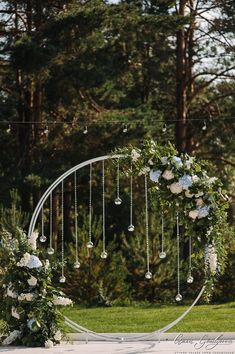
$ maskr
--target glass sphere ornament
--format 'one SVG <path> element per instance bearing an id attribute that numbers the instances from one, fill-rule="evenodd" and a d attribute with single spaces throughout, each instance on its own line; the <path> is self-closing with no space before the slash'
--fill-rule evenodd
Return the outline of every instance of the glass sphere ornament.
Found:
<path id="1" fill-rule="evenodd" d="M 147 271 L 145 275 L 146 280 L 147 279 L 151 279 L 152 277 L 152 273 L 149 271 Z"/>
<path id="2" fill-rule="evenodd" d="M 133 224 L 130 224 L 128 227 L 128 231 L 131 232 L 133 232 L 135 228 Z"/>
<path id="3" fill-rule="evenodd" d="M 108 255 L 109 254 L 105 251 L 104 250 L 101 254 L 101 258 L 103 259 L 107 259 Z"/>
<path id="4" fill-rule="evenodd" d="M 86 247 L 87 245 L 88 250 L 89 249 L 93 248 L 93 242 L 92 241 L 88 241 Z"/>
<path id="5" fill-rule="evenodd" d="M 66 279 L 64 275 L 62 275 L 59 279 L 60 284 L 61 283 L 65 283 Z"/>
<path id="6" fill-rule="evenodd" d="M 122 201 L 123 200 L 119 197 L 115 198 L 115 202 L 114 200 L 115 205 L 121 205 Z"/>
<path id="7" fill-rule="evenodd" d="M 182 300 L 182 295 L 179 293 L 178 293 L 175 298 L 176 301 L 179 302 Z"/>
<path id="8" fill-rule="evenodd" d="M 53 255 L 54 253 L 54 249 L 51 247 L 50 246 L 47 250 L 48 255 Z"/>
<path id="9" fill-rule="evenodd" d="M 160 260 L 161 259 L 167 258 L 166 257 L 166 252 L 163 252 L 163 251 L 159 253 Z"/>
<path id="10" fill-rule="evenodd" d="M 42 234 L 39 239 L 41 243 L 42 241 L 42 243 L 45 242 L 46 242 L 47 238 L 44 234 Z"/>
<path id="11" fill-rule="evenodd" d="M 187 278 L 187 283 L 189 284 L 193 283 L 194 279 L 192 275 L 190 273 Z"/>
<path id="12" fill-rule="evenodd" d="M 81 264 L 80 263 L 79 261 L 75 261 L 73 266 L 75 270 L 76 269 L 79 269 Z"/>

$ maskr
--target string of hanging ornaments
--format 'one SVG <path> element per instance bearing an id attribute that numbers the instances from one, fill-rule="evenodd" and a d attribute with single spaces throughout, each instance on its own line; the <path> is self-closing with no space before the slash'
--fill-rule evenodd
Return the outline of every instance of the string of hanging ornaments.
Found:
<path id="1" fill-rule="evenodd" d="M 206 171 L 206 163 L 199 163 L 195 158 L 185 154 L 179 155 L 175 149 L 170 143 L 166 146 L 158 146 L 153 140 L 147 140 L 140 149 L 132 146 L 121 149 L 107 157 L 98 158 L 89 164 L 88 213 L 88 225 L 86 246 L 89 251 L 94 248 L 94 241 L 92 237 L 93 193 L 93 166 L 95 162 L 100 163 L 102 190 L 102 250 L 100 256 L 103 261 L 113 255 L 107 251 L 106 238 L 106 216 L 107 210 L 106 206 L 105 185 L 106 178 L 105 160 L 111 159 L 116 169 L 115 192 L 114 204 L 119 208 L 123 206 L 120 191 L 120 175 L 129 178 L 129 219 L 127 227 L 127 231 L 131 233 L 141 233 L 133 223 L 133 178 L 139 178 L 143 180 L 144 194 L 145 234 L 143 234 L 146 255 L 145 274 L 146 282 L 154 277 L 151 261 L 151 237 L 149 225 L 149 214 L 152 208 L 151 201 L 155 200 L 159 211 L 159 230 L 155 230 L 155 234 L 159 234 L 159 261 L 165 261 L 171 256 L 165 248 L 166 228 L 166 220 L 169 225 L 169 216 L 172 215 L 172 222 L 175 227 L 175 236 L 171 240 L 176 250 L 176 276 L 177 288 L 175 300 L 182 301 L 181 286 L 182 279 L 181 258 L 181 246 L 184 241 L 188 240 L 188 268 L 186 282 L 191 285 L 194 280 L 192 262 L 192 250 L 197 251 L 205 256 L 205 283 L 209 292 L 218 274 L 224 270 L 225 258 L 225 253 L 223 238 L 222 226 L 226 219 L 226 209 L 228 205 L 228 197 L 221 192 L 221 182 L 215 177 L 210 177 Z M 35 219 L 40 215 L 41 220 L 40 227 L 41 232 L 40 239 L 43 245 L 48 242 L 44 232 L 45 224 L 44 205 L 49 198 L 49 212 L 48 223 L 49 237 L 47 253 L 52 256 L 55 252 L 53 246 L 53 190 L 60 182 L 61 198 L 61 275 L 59 279 L 60 284 L 66 282 L 64 230 L 64 181 L 70 173 L 74 173 L 74 215 L 75 251 L 74 268 L 77 269 L 83 266 L 79 258 L 78 209 L 77 170 L 75 166 L 58 179 L 44 195 L 37 207 L 31 221 L 29 235 L 31 235 L 36 223 Z M 120 171 L 121 166 L 124 171 Z"/>

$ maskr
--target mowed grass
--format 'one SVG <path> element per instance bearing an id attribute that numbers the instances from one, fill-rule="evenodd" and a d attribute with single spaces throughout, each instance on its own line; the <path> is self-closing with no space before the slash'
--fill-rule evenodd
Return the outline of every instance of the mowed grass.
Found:
<path id="1" fill-rule="evenodd" d="M 117 307 L 103 308 L 84 308 L 77 306 L 70 308 L 63 309 L 62 313 L 78 324 L 96 332 L 108 332 L 112 333 L 119 332 L 150 332 L 163 327 L 174 320 L 186 310 L 187 306 L 162 305 L 158 306 L 148 306 L 140 305 L 138 306 Z M 171 329 L 171 332 L 235 332 L 235 302 L 217 305 L 201 305 L 195 306 L 189 314 L 176 326 Z M 73 332 L 67 326 L 66 332 Z"/>

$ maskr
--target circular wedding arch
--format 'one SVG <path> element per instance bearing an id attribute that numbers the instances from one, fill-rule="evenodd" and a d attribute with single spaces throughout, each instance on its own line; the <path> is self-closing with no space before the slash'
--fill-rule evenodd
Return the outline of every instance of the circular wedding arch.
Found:
<path id="1" fill-rule="evenodd" d="M 156 335 L 159 339 L 160 334 L 167 331 L 179 323 L 192 309 L 203 295 L 206 285 L 204 284 L 192 304 L 177 318 L 162 328 L 154 331 L 153 332 L 140 335 L 128 334 L 128 337 L 122 337 L 109 334 L 103 334 L 95 332 L 83 327 L 72 321 L 69 318 L 65 317 L 65 323 L 70 327 L 75 330 L 86 334 L 95 337 L 105 340 L 112 341 L 123 341 L 127 340 L 130 341 L 141 340 L 145 340 Z M 56 187 L 69 176 L 73 173 L 85 167 L 97 162 L 101 162 L 106 160 L 113 159 L 125 158 L 125 155 L 121 154 L 117 154 L 113 155 L 106 155 L 87 160 L 75 166 L 68 170 L 55 180 L 44 193 L 40 199 L 33 213 L 30 223 L 28 231 L 28 237 L 30 237 L 34 232 L 37 220 L 44 204 L 47 199 Z"/>

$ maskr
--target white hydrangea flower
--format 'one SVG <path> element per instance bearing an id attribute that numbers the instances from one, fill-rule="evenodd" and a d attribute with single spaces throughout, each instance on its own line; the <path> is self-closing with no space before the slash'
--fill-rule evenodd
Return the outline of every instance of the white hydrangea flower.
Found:
<path id="1" fill-rule="evenodd" d="M 179 178 L 179 182 L 183 189 L 186 190 L 190 187 L 191 187 L 193 182 L 192 181 L 192 177 L 189 175 L 184 174 L 183 176 Z"/>
<path id="2" fill-rule="evenodd" d="M 27 267 L 30 269 L 42 267 L 42 263 L 38 257 L 34 255 L 30 255 L 30 257 L 27 264 Z"/>
<path id="3" fill-rule="evenodd" d="M 173 194 L 178 194 L 182 192 L 183 190 L 182 186 L 178 183 L 180 182 L 175 182 L 171 184 L 171 186 L 170 184 L 168 188 L 170 189 Z"/>
<path id="4" fill-rule="evenodd" d="M 35 285 L 36 287 L 37 282 L 37 278 L 31 275 L 31 276 L 27 281 L 29 285 L 34 287 Z"/>
<path id="5" fill-rule="evenodd" d="M 159 179 L 161 175 L 161 171 L 159 170 L 151 170 L 150 173 L 150 179 L 154 182 L 158 182 Z"/>
<path id="6" fill-rule="evenodd" d="M 28 243 L 34 251 L 35 250 L 37 249 L 37 239 L 39 234 L 38 231 L 34 231 L 36 232 L 33 232 L 31 236 L 28 239 Z"/>
<path id="7" fill-rule="evenodd" d="M 13 306 L 11 310 L 11 313 L 12 317 L 17 318 L 15 319 L 20 319 L 20 317 L 19 313 L 18 313 L 16 308 Z"/>
<path id="8" fill-rule="evenodd" d="M 209 208 L 210 210 L 209 206 L 205 206 L 203 207 L 198 209 L 198 218 L 200 219 L 205 217 L 209 215 Z"/>
<path id="9" fill-rule="evenodd" d="M 55 296 L 54 294 L 53 299 L 53 303 L 54 305 L 58 305 L 65 306 L 70 305 L 72 304 L 72 300 L 71 300 L 68 298 L 66 298 L 62 296 Z"/>
<path id="10" fill-rule="evenodd" d="M 135 162 L 139 159 L 141 155 L 140 154 L 137 150 L 133 149 L 131 152 L 131 157 L 134 162 Z"/>
<path id="11" fill-rule="evenodd" d="M 161 161 L 163 165 L 167 165 L 168 163 L 168 158 L 166 156 L 162 156 L 164 157 L 161 157 Z"/>
<path id="12" fill-rule="evenodd" d="M 180 157 L 174 156 L 173 156 L 171 161 L 172 163 L 173 164 L 174 164 L 176 168 L 179 168 L 183 166 L 183 163 Z"/>
<path id="13" fill-rule="evenodd" d="M 52 341 L 52 340 L 48 339 L 45 343 L 44 342 L 45 348 L 50 349 L 54 347 L 54 345 Z"/>
<path id="14" fill-rule="evenodd" d="M 204 205 L 204 202 L 202 198 L 198 198 L 197 200 L 196 198 L 196 206 L 200 208 Z"/>
<path id="15" fill-rule="evenodd" d="M 2 345 L 9 345 L 15 341 L 16 339 L 20 337 L 21 333 L 21 331 L 17 330 L 15 330 L 11 332 L 8 337 L 7 337 L 3 340 Z"/>
<path id="16" fill-rule="evenodd" d="M 23 300 L 29 301 L 29 302 L 33 300 L 34 296 L 34 294 L 30 293 L 22 293 L 18 296 L 18 300 L 21 301 L 25 301 Z"/>
<path id="17" fill-rule="evenodd" d="M 163 174 L 162 175 L 163 178 L 167 180 L 170 180 L 174 178 L 174 175 L 172 171 L 170 170 L 165 170 Z"/>
<path id="18" fill-rule="evenodd" d="M 215 273 L 217 269 L 217 254 L 216 250 L 214 246 L 210 244 L 211 245 L 207 245 L 205 251 L 205 264 L 210 267 L 209 268 L 212 273 Z"/>
<path id="19" fill-rule="evenodd" d="M 194 195 L 195 194 L 191 194 L 187 189 L 185 192 L 185 196 L 188 198 L 192 198 Z"/>
<path id="20" fill-rule="evenodd" d="M 29 253 L 25 253 L 22 258 L 21 258 L 19 262 L 17 262 L 17 266 L 19 267 L 23 267 L 27 266 L 28 263 L 30 258 L 30 254 Z"/>
<path id="21" fill-rule="evenodd" d="M 57 341 L 61 341 L 62 337 L 62 334 L 60 330 L 57 330 L 54 336 L 54 339 Z"/>
<path id="22" fill-rule="evenodd" d="M 191 210 L 189 213 L 189 217 L 193 219 L 194 221 L 198 216 L 198 210 L 194 209 L 196 210 Z"/>

